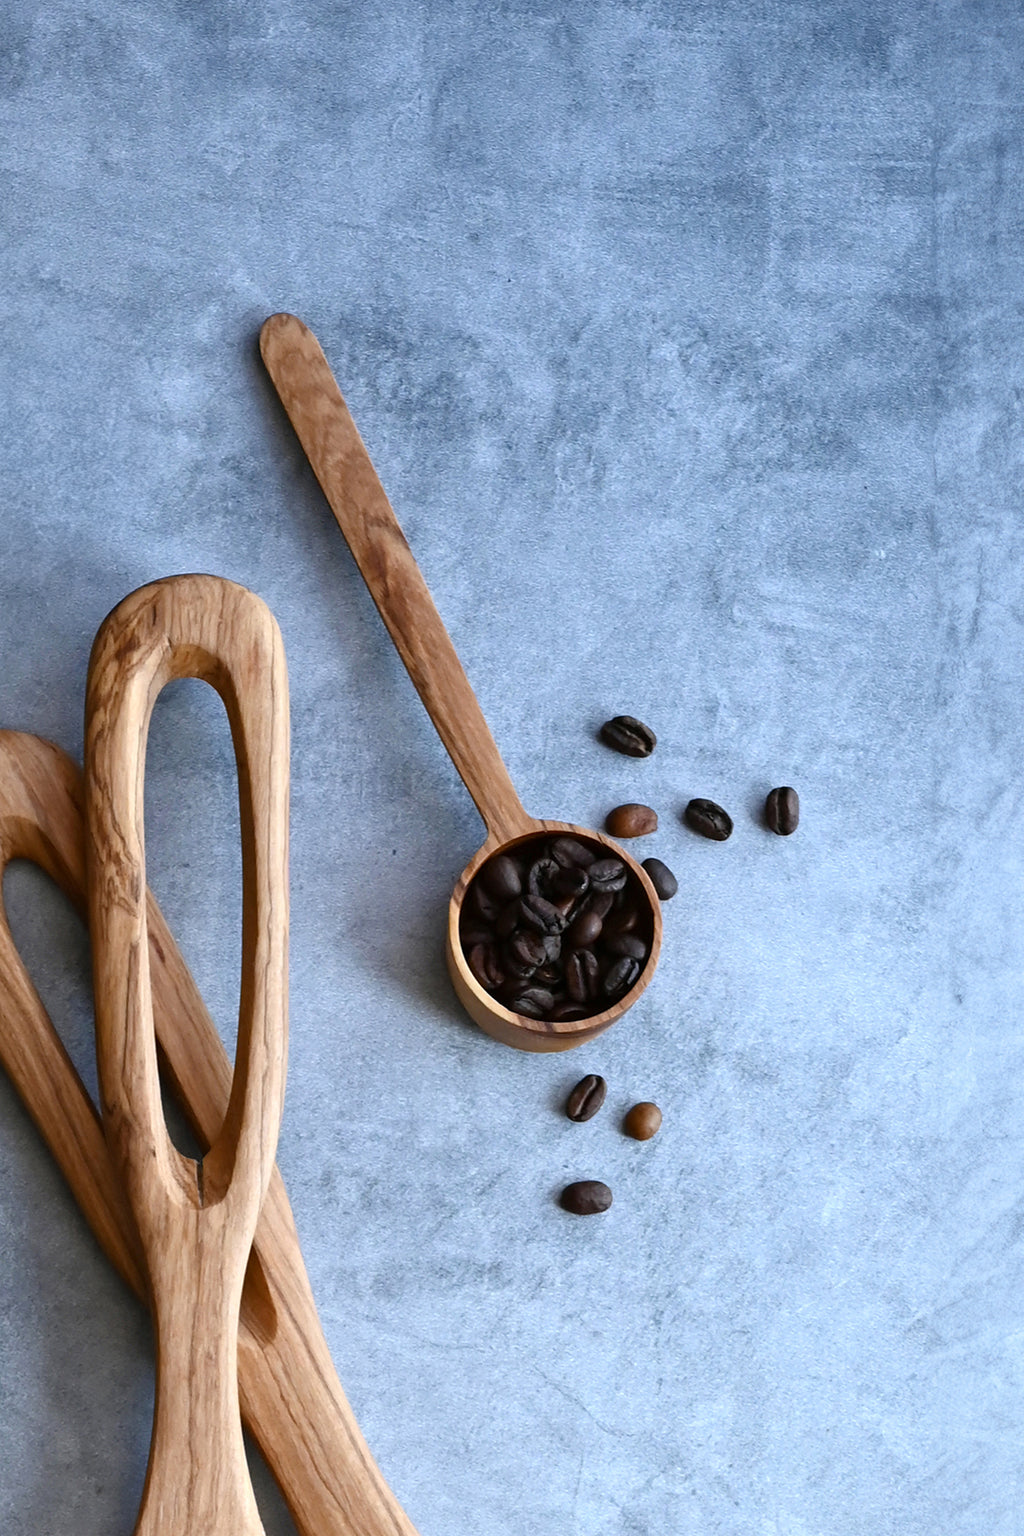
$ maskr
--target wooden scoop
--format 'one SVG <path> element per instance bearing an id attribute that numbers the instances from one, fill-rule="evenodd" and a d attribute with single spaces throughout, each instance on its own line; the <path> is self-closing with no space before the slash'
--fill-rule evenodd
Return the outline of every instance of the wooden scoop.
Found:
<path id="1" fill-rule="evenodd" d="M 384 622 L 443 743 L 487 825 L 487 839 L 458 879 L 449 904 L 446 956 L 454 987 L 463 1007 L 483 1030 L 502 1042 L 531 1052 L 560 1051 L 594 1038 L 619 1019 L 636 1002 L 652 978 L 660 949 L 662 926 L 659 900 L 644 869 L 623 849 L 603 834 L 566 823 L 534 819 L 523 809 L 466 675 L 315 336 L 298 318 L 284 313 L 269 317 L 261 330 L 261 350 L 265 365 Z M 481 866 L 495 855 L 537 835 L 568 836 L 600 847 L 627 865 L 649 903 L 651 944 L 642 971 L 630 990 L 605 1011 L 574 1021 L 539 1021 L 509 1010 L 479 984 L 469 967 L 460 942 L 460 915 L 466 891 Z"/>
<path id="2" fill-rule="evenodd" d="M 263 1204 L 242 1295 L 238 1367 L 242 1415 L 276 1477 L 300 1536 L 415 1536 L 414 1529 L 385 1482 L 359 1430 L 336 1373 L 318 1317 L 283 1181 L 275 1168 Z M 144 1263 L 124 1191 L 112 1164 L 96 1110 L 36 992 L 14 945 L 0 899 L 0 1060 L 56 1160 L 104 1252 L 137 1294 L 148 1300 Z M 0 898 L 4 868 L 13 860 L 29 860 L 44 869 L 83 916 L 86 905 L 82 781 L 79 769 L 58 747 L 30 735 L 0 730 Z M 200 1144 L 208 1148 L 223 1123 L 233 1071 L 219 1036 L 151 892 L 147 899 L 150 969 L 156 1032 L 165 1072 Z"/>

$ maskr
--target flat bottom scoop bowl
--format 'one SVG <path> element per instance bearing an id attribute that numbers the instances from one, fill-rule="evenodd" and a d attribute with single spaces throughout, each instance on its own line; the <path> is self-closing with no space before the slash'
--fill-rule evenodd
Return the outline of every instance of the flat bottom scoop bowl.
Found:
<path id="1" fill-rule="evenodd" d="M 449 971 L 460 1002 L 480 1029 L 507 1045 L 533 1052 L 561 1051 L 595 1038 L 634 1006 L 653 976 L 660 949 L 662 926 L 659 899 L 644 869 L 619 845 L 602 834 L 573 824 L 532 818 L 522 806 L 451 641 L 315 335 L 295 316 L 277 313 L 263 324 L 260 341 L 264 363 L 380 614 L 435 727 L 487 826 L 488 836 L 455 885 L 449 907 L 446 950 Z M 492 858 L 542 836 L 575 838 L 598 857 L 619 859 L 625 867 L 648 946 L 638 977 L 602 1011 L 567 1019 L 535 1018 L 513 1011 L 482 985 L 469 965 L 462 939 L 463 909 L 474 878 Z"/>

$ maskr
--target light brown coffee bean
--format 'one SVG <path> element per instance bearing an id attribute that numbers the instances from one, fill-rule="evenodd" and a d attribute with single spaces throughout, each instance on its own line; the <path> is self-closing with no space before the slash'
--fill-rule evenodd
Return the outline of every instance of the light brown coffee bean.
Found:
<path id="1" fill-rule="evenodd" d="M 611 1189 L 601 1181 L 593 1180 L 583 1180 L 570 1184 L 562 1191 L 561 1204 L 566 1211 L 580 1215 L 601 1213 L 608 1210 L 613 1200 Z"/>
<path id="2" fill-rule="evenodd" d="M 586 1122 L 595 1116 L 605 1101 L 607 1086 L 605 1079 L 600 1075 L 588 1074 L 577 1083 L 569 1095 L 566 1106 L 566 1113 L 569 1119 L 575 1122 Z"/>
<path id="3" fill-rule="evenodd" d="M 643 1141 L 650 1139 L 657 1133 L 662 1124 L 662 1113 L 656 1103 L 645 1101 L 636 1104 L 629 1110 L 623 1121 L 623 1129 L 626 1134 L 636 1140 Z"/>
<path id="4" fill-rule="evenodd" d="M 658 814 L 649 806 L 638 803 L 625 803 L 608 812 L 605 822 L 605 830 L 611 835 L 617 838 L 628 839 L 648 835 L 658 829 Z"/>

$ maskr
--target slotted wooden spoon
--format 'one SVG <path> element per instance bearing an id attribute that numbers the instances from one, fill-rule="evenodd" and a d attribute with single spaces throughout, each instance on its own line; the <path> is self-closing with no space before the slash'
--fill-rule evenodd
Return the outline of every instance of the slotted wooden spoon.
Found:
<path id="1" fill-rule="evenodd" d="M 238 1349 L 238 1376 L 242 1415 L 273 1472 L 301 1536 L 415 1536 L 415 1530 L 388 1487 L 360 1431 L 337 1376 L 320 1323 L 283 1181 L 275 1168 L 265 1196 L 243 1290 Z M 124 1190 L 112 1164 L 97 1112 L 34 987 L 14 943 L 2 904 L 2 873 L 15 859 L 33 862 L 53 880 L 84 917 L 86 904 L 82 776 L 74 762 L 53 744 L 23 733 L 0 730 L 0 1059 L 108 1258 L 137 1294 L 148 1300 L 144 1261 Z M 223 1123 L 233 1072 L 218 1033 L 151 892 L 147 900 L 150 971 L 156 1032 L 164 1070 L 200 1144 L 208 1148 Z"/>

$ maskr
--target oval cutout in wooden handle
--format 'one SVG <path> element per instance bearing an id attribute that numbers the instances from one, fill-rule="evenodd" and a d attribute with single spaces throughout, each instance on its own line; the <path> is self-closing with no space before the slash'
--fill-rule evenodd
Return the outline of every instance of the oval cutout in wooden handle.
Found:
<path id="1" fill-rule="evenodd" d="M 154 583 L 124 599 L 101 626 L 90 658 L 86 714 L 86 812 L 88 885 L 102 1109 L 107 1136 L 138 1227 L 149 1277 L 155 1325 L 157 1362 L 153 1437 L 136 1536 L 264 1536 L 245 1459 L 237 1390 L 238 1319 L 244 1277 L 261 1204 L 272 1172 L 284 1092 L 287 1018 L 289 720 L 284 650 L 276 623 L 263 601 L 243 588 L 209 576 L 185 576 Z M 163 1117 L 150 984 L 143 820 L 144 749 L 153 706 L 166 682 L 185 676 L 203 678 L 220 693 L 228 713 L 237 760 L 243 855 L 242 975 L 235 1071 L 223 1126 L 200 1165 L 180 1155 L 170 1140 Z"/>

